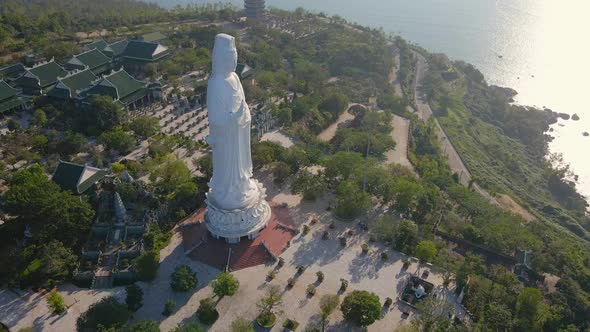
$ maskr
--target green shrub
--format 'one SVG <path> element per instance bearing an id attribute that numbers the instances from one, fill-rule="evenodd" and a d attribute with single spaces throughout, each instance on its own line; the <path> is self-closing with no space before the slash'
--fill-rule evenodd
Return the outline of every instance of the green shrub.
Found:
<path id="1" fill-rule="evenodd" d="M 292 331 L 294 331 L 298 328 L 299 324 L 298 322 L 290 319 L 288 319 L 283 323 L 283 327 Z"/>
<path id="2" fill-rule="evenodd" d="M 49 307 L 54 314 L 59 314 L 57 315 L 64 313 L 66 309 L 63 297 L 54 289 L 48 295 L 47 299 L 47 303 Z"/>
<path id="3" fill-rule="evenodd" d="M 77 327 L 78 331 L 98 331 L 100 325 L 104 329 L 117 329 L 123 326 L 127 321 L 129 317 L 129 312 L 126 305 L 118 302 L 113 296 L 104 298 L 98 302 L 91 305 L 87 311 L 80 315 L 77 321 Z"/>
<path id="4" fill-rule="evenodd" d="M 211 283 L 213 291 L 218 297 L 231 296 L 235 295 L 239 288 L 240 283 L 232 274 L 225 272 L 219 274 Z"/>
<path id="5" fill-rule="evenodd" d="M 159 263 L 159 252 L 152 251 L 148 251 L 143 254 L 136 259 L 134 263 L 134 267 L 139 276 L 140 280 L 145 281 L 150 281 L 154 280 L 157 274 Z"/>
<path id="6" fill-rule="evenodd" d="M 353 291 L 344 298 L 341 306 L 341 310 L 345 319 L 359 326 L 364 327 L 370 325 L 380 317 L 381 313 L 381 305 L 378 296 L 373 293 L 370 293 L 366 291 Z"/>
<path id="7" fill-rule="evenodd" d="M 197 316 L 202 323 L 209 325 L 213 324 L 218 318 L 219 314 L 215 307 L 215 303 L 212 298 L 207 298 L 200 301 L 200 305 L 197 311 Z"/>
<path id="8" fill-rule="evenodd" d="M 142 303 L 143 297 L 143 290 L 138 286 L 134 284 L 133 284 L 126 287 L 126 303 L 129 309 L 129 310 L 134 312 L 138 310 L 144 304 Z"/>
<path id="9" fill-rule="evenodd" d="M 187 291 L 196 287 L 198 282 L 196 274 L 188 265 L 182 265 L 177 267 L 171 275 L 171 286 L 173 290 L 179 292 L 183 292 Z"/>
<path id="10" fill-rule="evenodd" d="M 318 271 L 316 274 L 317 278 L 317 280 L 319 283 L 323 282 L 323 281 L 325 277 L 324 273 L 322 271 Z"/>
<path id="11" fill-rule="evenodd" d="M 129 327 L 128 331 L 131 332 L 160 332 L 159 324 L 157 321 L 153 320 L 141 320 Z"/>
<path id="12" fill-rule="evenodd" d="M 170 299 L 165 302 L 164 309 L 162 313 L 162 315 L 166 316 L 166 317 L 170 316 L 173 312 L 176 306 L 176 302 Z"/>

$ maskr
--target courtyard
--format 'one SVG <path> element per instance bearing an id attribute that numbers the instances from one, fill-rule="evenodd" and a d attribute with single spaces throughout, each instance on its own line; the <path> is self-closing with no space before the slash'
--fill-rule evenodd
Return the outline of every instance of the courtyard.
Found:
<path id="1" fill-rule="evenodd" d="M 426 280 L 434 285 L 433 295 L 446 298 L 454 306 L 460 318 L 465 314 L 457 303 L 454 289 L 443 286 L 443 278 L 429 265 L 419 263 L 414 258 L 407 269 L 403 263 L 407 257 L 378 242 L 370 242 L 368 234 L 355 223 L 335 220 L 332 213 L 326 209 L 332 198 L 328 195 L 313 202 L 302 201 L 300 196 L 289 194 L 288 184 L 281 186 L 273 184 L 268 174 L 257 174 L 257 178 L 264 179 L 269 199 L 278 204 L 289 206 L 293 222 L 299 227 L 305 224 L 311 228 L 307 235 L 302 232 L 295 236 L 288 247 L 280 256 L 286 263 L 279 269 L 276 263 L 251 267 L 232 272 L 241 283 L 237 295 L 220 299 L 216 305 L 221 317 L 208 329 L 212 331 L 228 331 L 231 322 L 239 317 L 254 321 L 259 312 L 255 304 L 265 293 L 265 288 L 275 284 L 281 288 L 282 304 L 277 307 L 277 323 L 270 331 L 281 331 L 283 322 L 287 319 L 296 320 L 300 325 L 299 330 L 318 325 L 320 321 L 319 299 L 326 294 L 337 294 L 342 299 L 349 291 L 364 290 L 378 294 L 382 305 L 388 297 L 394 301 L 391 306 L 382 308 L 381 319 L 368 327 L 367 331 L 379 331 L 392 330 L 416 314 L 415 310 L 397 299 L 402 296 L 405 280 L 411 276 L 422 276 L 424 271 L 430 271 Z M 133 320 L 151 319 L 159 320 L 161 331 L 169 331 L 178 326 L 197 319 L 195 314 L 202 299 L 213 296 L 213 291 L 208 284 L 221 271 L 185 256 L 181 233 L 176 231 L 169 245 L 160 252 L 160 265 L 157 278 L 152 283 L 138 282 L 144 293 L 143 306 L 135 314 Z M 60 316 L 51 315 L 42 294 L 36 293 L 17 294 L 7 290 L 0 292 L 0 320 L 15 330 L 26 327 L 34 326 L 36 330 L 73 331 L 77 317 L 93 303 L 111 294 L 124 301 L 124 288 L 120 287 L 106 290 L 94 290 L 82 289 L 69 285 L 62 285 L 58 289 L 70 306 L 66 315 Z M 170 275 L 176 267 L 184 264 L 189 265 L 197 274 L 198 284 L 195 290 L 184 293 L 174 293 L 170 286 Z M 345 322 L 340 311 L 336 310 L 329 319 L 326 331 L 353 331 L 362 330 Z M 176 309 L 169 318 L 162 315 L 164 303 L 168 298 L 176 302 Z M 315 285 L 317 290 L 315 296 L 308 296 L 307 289 L 309 284 Z M 339 291 L 342 278 L 350 284 L 345 292 Z M 316 275 L 319 270 L 325 275 L 323 282 L 318 283 Z M 363 253 L 360 246 L 368 243 L 369 253 Z M 305 271 L 299 275 L 296 270 L 298 265 L 305 266 Z M 268 277 L 269 272 L 276 269 L 276 275 L 272 281 Z M 287 287 L 290 278 L 296 282 L 292 288 Z M 340 237 L 346 238 L 346 246 L 341 245 Z M 389 256 L 385 261 L 380 255 L 385 252 Z M 324 240 L 324 232 L 328 232 L 328 237 Z M 404 311 L 409 312 L 409 316 L 404 316 Z"/>

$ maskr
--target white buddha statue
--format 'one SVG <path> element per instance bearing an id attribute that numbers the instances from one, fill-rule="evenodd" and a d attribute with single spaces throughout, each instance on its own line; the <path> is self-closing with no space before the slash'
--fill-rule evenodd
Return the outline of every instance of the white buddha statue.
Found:
<path id="1" fill-rule="evenodd" d="M 210 190 L 208 198 L 214 202 L 217 207 L 230 210 L 244 207 L 252 203 L 252 200 L 257 198 L 257 192 L 258 188 L 252 179 L 252 166 L 250 142 L 251 118 L 241 83 L 235 71 L 237 64 L 237 54 L 234 37 L 224 34 L 220 34 L 216 36 L 213 54 L 213 70 L 208 83 L 207 100 L 210 133 L 207 141 L 212 148 L 213 158 L 213 176 L 209 184 Z"/>
<path id="2" fill-rule="evenodd" d="M 270 208 L 264 199 L 265 191 L 257 181 L 252 179 L 253 173 L 251 155 L 250 133 L 251 127 L 251 117 L 240 80 L 235 71 L 237 64 L 237 53 L 234 37 L 226 34 L 218 34 L 215 39 L 212 60 L 213 69 L 208 83 L 207 94 L 207 102 L 209 125 L 210 132 L 207 141 L 212 148 L 213 164 L 213 176 L 209 183 L 207 222 L 212 233 L 225 237 L 224 232 L 232 235 L 226 237 L 250 235 L 241 233 L 248 233 L 251 228 L 258 230 L 266 225 L 270 212 Z M 259 219 L 262 214 L 264 220 L 262 225 Z M 222 231 L 223 227 L 228 232 Z"/>

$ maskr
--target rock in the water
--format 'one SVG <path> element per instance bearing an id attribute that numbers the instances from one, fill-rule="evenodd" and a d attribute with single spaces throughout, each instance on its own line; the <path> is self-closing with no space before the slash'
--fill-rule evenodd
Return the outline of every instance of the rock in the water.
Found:
<path id="1" fill-rule="evenodd" d="M 585 133 L 584 131 L 583 136 L 587 137 L 590 136 L 590 133 L 586 132 Z"/>
<path id="2" fill-rule="evenodd" d="M 576 121 L 580 120 L 580 118 L 576 113 L 574 114 L 573 114 L 571 118 L 572 118 L 572 120 Z"/>
<path id="3" fill-rule="evenodd" d="M 549 132 L 553 132 L 554 130 L 554 128 L 549 128 Z"/>
<path id="4" fill-rule="evenodd" d="M 570 119 L 570 115 L 566 113 L 558 113 L 558 116 L 564 120 L 568 120 Z"/>
<path id="5" fill-rule="evenodd" d="M 511 99 L 519 93 L 515 90 L 511 88 L 504 87 L 500 87 L 495 85 L 491 85 L 490 88 L 494 90 L 494 91 L 503 95 L 508 99 Z"/>

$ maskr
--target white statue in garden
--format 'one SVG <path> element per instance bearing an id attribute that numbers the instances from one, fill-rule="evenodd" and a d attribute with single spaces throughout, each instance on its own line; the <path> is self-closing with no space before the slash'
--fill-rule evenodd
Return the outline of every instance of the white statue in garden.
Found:
<path id="1" fill-rule="evenodd" d="M 237 242 L 241 236 L 255 237 L 260 229 L 266 226 L 270 217 L 270 208 L 265 199 L 265 190 L 257 181 L 252 178 L 253 174 L 250 143 L 251 117 L 240 80 L 235 72 L 237 64 L 237 53 L 234 36 L 219 33 L 216 37 L 212 57 L 213 69 L 208 83 L 207 94 L 207 104 L 210 133 L 206 140 L 212 148 L 213 164 L 213 176 L 209 183 L 206 223 L 213 236 L 222 237 L 231 242 Z"/>

